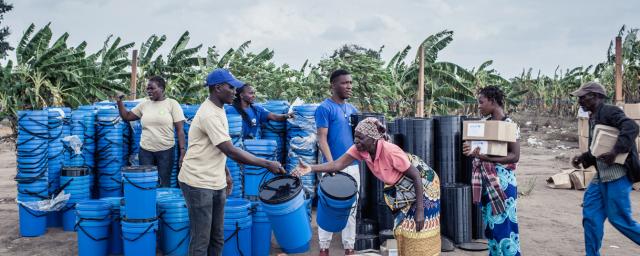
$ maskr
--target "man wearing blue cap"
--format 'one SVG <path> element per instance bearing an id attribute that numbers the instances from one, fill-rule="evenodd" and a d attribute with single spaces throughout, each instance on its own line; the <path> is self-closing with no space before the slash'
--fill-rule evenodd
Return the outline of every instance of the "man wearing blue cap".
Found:
<path id="1" fill-rule="evenodd" d="M 224 106 L 233 102 L 235 95 L 235 88 L 243 87 L 244 83 L 236 79 L 228 70 L 218 68 L 208 74 L 205 85 L 209 90 L 209 97 L 201 105 L 192 121 L 188 138 L 188 149 L 183 161 L 182 169 L 178 177 L 185 199 L 189 214 L 191 239 L 189 245 L 189 256 L 221 255 L 224 242 L 224 208 L 227 194 L 231 192 L 232 186 L 232 178 L 226 166 L 227 156 L 240 163 L 263 167 L 276 174 L 285 173 L 280 163 L 257 158 L 251 154 L 233 146 L 229 133 L 229 129 Z"/>

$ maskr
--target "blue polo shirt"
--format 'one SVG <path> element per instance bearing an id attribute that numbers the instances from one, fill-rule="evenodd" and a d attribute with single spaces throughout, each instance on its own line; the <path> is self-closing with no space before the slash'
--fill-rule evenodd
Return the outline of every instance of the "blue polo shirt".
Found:
<path id="1" fill-rule="evenodd" d="M 315 114 L 316 128 L 328 128 L 327 140 L 331 154 L 333 159 L 336 160 L 346 153 L 349 148 L 353 145 L 353 139 L 352 128 L 350 124 L 350 116 L 358 112 L 358 110 L 352 105 L 348 103 L 339 104 L 330 99 L 325 99 L 316 110 Z M 323 156 L 323 162 L 327 162 L 326 161 Z"/>
<path id="2" fill-rule="evenodd" d="M 249 120 L 243 120 L 242 135 L 244 139 L 260 139 L 259 129 L 262 123 L 268 122 L 268 115 L 270 112 L 263 107 L 259 105 L 254 104 L 253 107 L 248 107 L 243 110 L 248 114 Z M 240 115 L 235 108 L 236 107 L 232 107 L 226 112 Z"/>

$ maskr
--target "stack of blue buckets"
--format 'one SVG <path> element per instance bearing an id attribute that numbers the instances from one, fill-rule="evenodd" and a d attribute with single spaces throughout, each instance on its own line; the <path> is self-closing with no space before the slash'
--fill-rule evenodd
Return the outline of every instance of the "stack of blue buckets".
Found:
<path id="1" fill-rule="evenodd" d="M 286 145 L 285 141 L 286 139 L 286 122 L 274 121 L 269 120 L 267 123 L 263 123 L 261 129 L 262 134 L 261 138 L 276 141 L 278 146 L 277 151 L 278 151 L 277 160 L 283 163 L 285 159 Z M 289 109 L 289 104 L 287 101 L 277 100 L 271 100 L 261 105 L 267 110 L 275 114 L 286 114 Z"/>
<path id="2" fill-rule="evenodd" d="M 237 198 L 227 199 L 224 209 L 224 239 L 223 256 L 250 255 L 256 255 L 252 253 L 252 216 L 250 210 L 251 204 L 248 200 Z"/>
<path id="3" fill-rule="evenodd" d="M 243 122 L 242 118 L 233 107 L 229 105 L 225 105 L 225 110 L 227 115 L 227 119 L 229 128 L 229 133 L 232 139 L 233 145 L 240 148 L 244 148 L 242 137 L 242 126 Z M 227 157 L 227 167 L 228 167 L 233 180 L 233 185 L 232 192 L 229 197 L 236 198 L 242 198 L 244 195 L 244 167 L 235 161 Z"/>
<path id="4" fill-rule="evenodd" d="M 108 255 L 109 249 L 109 240 L 112 215 L 112 203 L 104 200 L 84 200 L 77 203 L 75 212 L 77 233 L 78 251 L 78 256 L 104 256 Z"/>
<path id="5" fill-rule="evenodd" d="M 49 130 L 48 153 L 48 171 L 49 195 L 52 197 L 56 196 L 56 193 L 60 186 L 60 174 L 62 166 L 64 160 L 62 140 L 65 113 L 63 109 L 59 108 L 48 108 L 48 126 Z M 48 213 L 47 220 L 47 227 L 62 227 L 60 212 L 56 211 Z"/>
<path id="6" fill-rule="evenodd" d="M 317 148 L 317 142 L 315 120 L 315 112 L 319 104 L 305 104 L 292 107 L 295 114 L 295 118 L 288 121 L 288 128 L 287 137 L 289 145 L 288 161 L 287 162 L 286 169 L 289 173 L 296 168 L 300 160 L 308 164 L 316 164 L 318 151 Z M 306 175 L 301 178 L 307 198 L 311 199 L 315 197 L 316 185 L 316 175 L 312 173 Z"/>
<path id="7" fill-rule="evenodd" d="M 60 179 L 62 191 L 66 194 L 70 194 L 70 197 L 65 207 L 61 210 L 62 218 L 63 231 L 75 231 L 74 227 L 76 223 L 75 207 L 77 202 L 83 201 L 91 198 L 91 178 L 89 169 L 86 167 L 63 167 L 61 173 Z"/>
<path id="8" fill-rule="evenodd" d="M 139 165 L 139 158 L 138 158 L 140 150 L 140 143 L 142 131 L 142 126 L 140 120 L 133 121 L 127 122 L 130 128 L 130 132 L 129 143 L 127 144 L 128 148 L 128 154 L 127 161 L 124 163 L 127 165 Z M 130 111 L 140 103 L 137 101 L 126 101 L 122 104 Z"/>
<path id="9" fill-rule="evenodd" d="M 96 165 L 99 178 L 99 197 L 115 197 L 122 196 L 122 184 L 121 169 L 124 165 L 123 156 L 123 128 L 124 124 L 120 118 L 118 110 L 114 108 L 103 108 L 98 110 L 96 123 L 97 155 L 97 161 Z"/>
<path id="10" fill-rule="evenodd" d="M 41 201 L 48 198 L 49 194 L 48 175 L 47 163 L 48 157 L 48 145 L 49 139 L 48 122 L 49 112 L 45 110 L 43 111 L 19 111 L 18 114 L 17 155 L 17 174 L 15 178 L 18 184 L 18 194 L 17 198 L 18 202 L 20 223 L 20 232 L 21 236 L 32 237 L 43 235 L 46 231 L 47 224 L 47 212 L 31 208 L 29 202 Z"/>
<path id="11" fill-rule="evenodd" d="M 176 188 L 159 188 L 157 191 L 157 203 L 159 215 L 159 248 L 164 255 L 173 256 L 186 256 L 188 253 L 188 245 L 190 241 L 190 225 L 187 207 L 184 198 L 180 189 Z"/>
<path id="12" fill-rule="evenodd" d="M 121 175 L 124 191 L 124 215 L 121 221 L 123 245 L 125 255 L 155 255 L 158 226 L 156 202 L 157 196 L 158 174 L 156 166 L 132 166 L 122 168 Z"/>
<path id="13" fill-rule="evenodd" d="M 252 201 L 257 201 L 258 191 L 259 187 L 274 176 L 270 171 L 265 168 L 256 166 L 246 165 L 244 167 L 244 196 Z M 276 141 L 270 140 L 244 140 L 244 146 L 246 151 L 256 156 L 256 157 L 272 161 L 275 161 L 277 156 L 276 153 L 277 145 Z"/>

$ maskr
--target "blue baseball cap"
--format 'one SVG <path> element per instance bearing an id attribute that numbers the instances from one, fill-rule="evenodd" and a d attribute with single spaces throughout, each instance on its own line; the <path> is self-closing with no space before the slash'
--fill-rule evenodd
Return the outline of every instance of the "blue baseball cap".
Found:
<path id="1" fill-rule="evenodd" d="M 241 88 L 245 83 L 237 79 L 233 76 L 229 70 L 221 68 L 217 68 L 209 73 L 206 78 L 205 86 L 209 86 L 216 85 L 224 83 L 230 84 L 232 86 L 236 88 Z"/>

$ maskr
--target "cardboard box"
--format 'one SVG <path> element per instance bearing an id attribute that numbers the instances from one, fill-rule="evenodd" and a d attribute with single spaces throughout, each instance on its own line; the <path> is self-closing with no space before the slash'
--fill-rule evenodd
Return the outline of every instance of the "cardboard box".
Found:
<path id="1" fill-rule="evenodd" d="M 635 141 L 636 145 L 637 150 L 639 147 L 640 149 L 640 137 L 637 137 Z"/>
<path id="2" fill-rule="evenodd" d="M 481 141 L 483 140 L 492 141 L 515 142 L 516 140 L 516 134 L 517 126 L 515 123 L 502 121 L 463 121 L 463 140 L 477 140 Z"/>
<path id="3" fill-rule="evenodd" d="M 578 190 L 582 190 L 586 189 L 595 175 L 595 171 L 587 169 L 585 170 L 576 170 L 573 172 L 569 174 L 573 187 Z"/>
<path id="4" fill-rule="evenodd" d="M 584 110 L 581 106 L 580 108 L 579 106 L 578 113 L 577 117 L 582 118 L 589 118 L 589 112 Z"/>
<path id="5" fill-rule="evenodd" d="M 592 170 L 587 169 L 583 171 L 584 176 L 585 188 L 588 187 L 588 186 L 596 175 L 596 171 L 592 169 Z"/>
<path id="6" fill-rule="evenodd" d="M 547 179 L 547 186 L 551 188 L 558 189 L 571 189 L 572 187 L 572 183 L 569 174 L 575 171 L 574 169 L 564 169 L 566 170 L 561 170 L 561 172 L 552 176 Z"/>
<path id="7" fill-rule="evenodd" d="M 624 107 L 624 112 L 626 115 L 628 117 L 632 119 L 640 119 L 640 103 L 636 103 L 634 104 L 625 104 Z"/>
<path id="8" fill-rule="evenodd" d="M 578 118 L 578 132 L 579 136 L 584 137 L 588 137 L 589 135 L 589 123 L 588 118 Z"/>
<path id="9" fill-rule="evenodd" d="M 590 147 L 591 154 L 597 157 L 612 150 L 617 140 L 617 131 L 615 134 L 609 131 L 599 130 L 594 138 Z M 623 164 L 627 157 L 628 153 L 618 154 L 614 163 Z"/>
<path id="10" fill-rule="evenodd" d="M 617 128 L 600 124 L 594 126 L 593 134 L 594 136 L 598 134 L 598 132 L 603 131 L 610 132 L 608 133 L 615 134 L 616 136 L 619 134 L 619 130 Z"/>
<path id="11" fill-rule="evenodd" d="M 480 153 L 482 154 L 496 156 L 507 156 L 508 150 L 508 142 L 492 141 L 470 141 L 471 147 L 473 151 L 476 148 L 480 148 Z"/>
<path id="12" fill-rule="evenodd" d="M 588 137 L 584 137 L 580 136 L 579 139 L 579 149 L 581 153 L 587 152 L 589 149 L 588 141 Z"/>
<path id="13" fill-rule="evenodd" d="M 381 255 L 384 256 L 397 256 L 398 254 L 397 241 L 394 239 L 388 239 L 382 244 L 380 249 L 381 251 Z"/>

